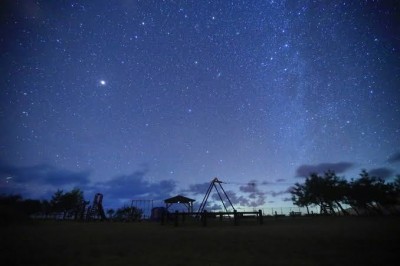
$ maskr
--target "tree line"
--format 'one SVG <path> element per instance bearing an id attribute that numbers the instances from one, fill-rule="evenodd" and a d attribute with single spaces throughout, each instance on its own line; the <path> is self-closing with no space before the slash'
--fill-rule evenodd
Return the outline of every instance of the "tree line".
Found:
<path id="1" fill-rule="evenodd" d="M 328 171 L 321 175 L 315 173 L 311 173 L 302 184 L 297 183 L 289 190 L 291 194 L 293 203 L 300 207 L 305 207 L 309 213 L 308 206 L 319 206 L 322 214 L 336 215 L 341 214 L 347 215 L 352 210 L 358 215 L 369 215 L 373 214 L 377 215 L 388 214 L 399 214 L 400 196 L 400 175 L 397 175 L 393 182 L 387 182 L 383 179 L 375 176 L 370 176 L 366 170 L 362 170 L 358 178 L 348 181 L 342 177 L 337 176 L 334 171 Z M 345 207 L 347 205 L 350 209 Z"/>
<path id="2" fill-rule="evenodd" d="M 86 201 L 84 197 L 84 192 L 78 188 L 75 188 L 70 191 L 65 192 L 62 190 L 58 190 L 52 195 L 50 200 L 23 199 L 21 195 L 0 195 L 0 223 L 10 223 L 18 221 L 27 220 L 31 218 L 50 219 L 73 220 L 87 220 L 87 214 L 90 201 Z M 135 207 L 122 206 L 122 207 L 115 209 L 107 209 L 108 219 L 114 221 L 139 221 L 142 217 L 143 211 Z"/>
<path id="3" fill-rule="evenodd" d="M 337 215 L 340 214 L 348 215 L 352 209 L 357 215 L 368 214 L 400 214 L 400 174 L 391 182 L 387 182 L 383 179 L 369 175 L 368 171 L 362 170 L 358 178 L 348 181 L 342 177 L 337 176 L 334 171 L 328 171 L 321 175 L 314 173 L 310 174 L 303 183 L 296 183 L 289 191 L 291 194 L 293 203 L 298 206 L 306 208 L 309 215 L 309 207 L 314 206 L 319 206 L 321 214 Z M 26 219 L 33 217 L 47 219 L 56 219 L 83 220 L 87 219 L 87 213 L 90 202 L 85 200 L 83 191 L 78 188 L 75 188 L 70 191 L 57 190 L 52 196 L 50 200 L 44 200 L 24 199 L 19 195 L 0 195 L 0 222 L 5 223 Z M 141 220 L 143 213 L 142 209 L 126 206 L 115 209 L 107 209 L 108 220 L 125 221 L 136 221 Z"/>

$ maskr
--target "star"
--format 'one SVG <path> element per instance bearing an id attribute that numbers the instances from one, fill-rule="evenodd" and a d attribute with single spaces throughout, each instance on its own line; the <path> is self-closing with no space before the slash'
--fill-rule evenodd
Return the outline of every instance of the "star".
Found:
<path id="1" fill-rule="evenodd" d="M 170 191 L 185 191 L 217 175 L 226 180 L 248 182 L 250 178 L 261 182 L 277 177 L 295 183 L 297 170 L 308 166 L 340 161 L 357 166 L 344 174 L 349 179 L 357 177 L 361 168 L 388 167 L 400 173 L 400 164 L 388 164 L 383 158 L 400 151 L 400 95 L 397 85 L 400 81 L 396 65 L 398 57 L 397 16 L 400 10 L 397 4 L 362 1 L 332 6 L 324 1 L 318 4 L 285 5 L 276 0 L 262 1 L 252 4 L 240 1 L 231 4 L 226 1 L 205 1 L 200 5 L 166 1 L 161 4 L 139 4 L 140 8 L 118 5 L 111 6 L 107 0 L 87 1 L 86 6 L 72 2 L 69 7 L 55 5 L 40 12 L 40 27 L 32 27 L 32 19 L 14 15 L 32 6 L 20 1 L 7 6 L 7 23 L 0 23 L 0 29 L 7 41 L 7 55 L 0 58 L 4 89 L 0 89 L 0 119 L 3 130 L 0 139 L 0 184 L 5 182 L 5 177 L 14 176 L 7 188 L 0 185 L 0 194 L 9 192 L 24 193 L 23 197 L 42 197 L 37 191 L 64 189 L 72 182 L 83 189 L 90 179 L 94 188 L 106 196 L 105 205 L 140 197 L 166 198 Z M 37 182 L 23 177 L 16 180 L 18 174 L 39 169 Z M 60 180 L 47 179 L 40 171 L 59 172 L 48 167 L 60 168 Z M 276 197 L 273 206 L 288 207 L 292 202 Z M 248 197 L 237 187 L 231 189 L 240 197 Z M 69 17 L 68 28 L 64 24 L 63 16 Z M 273 207 L 264 204 L 262 198 L 260 208 Z M 13 162 L 14 166 L 4 166 L 4 162 Z M 46 37 L 43 32 L 53 33 Z"/>

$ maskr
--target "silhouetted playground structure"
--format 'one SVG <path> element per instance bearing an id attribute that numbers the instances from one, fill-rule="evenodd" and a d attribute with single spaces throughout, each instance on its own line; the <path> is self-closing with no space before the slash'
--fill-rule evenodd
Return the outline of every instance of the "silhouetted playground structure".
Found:
<path id="1" fill-rule="evenodd" d="M 206 205 L 209 197 L 213 188 L 215 188 L 215 189 L 220 200 L 225 210 L 225 212 L 228 212 L 228 210 L 226 206 L 219 190 L 218 191 L 218 186 L 220 187 L 221 191 L 224 195 L 231 207 L 232 207 L 233 211 L 235 211 L 235 209 L 233 205 L 225 191 L 222 186 L 222 183 L 224 182 L 220 181 L 216 176 L 211 182 L 208 188 L 197 213 L 199 214 L 203 212 Z"/>
<path id="2" fill-rule="evenodd" d="M 170 207 L 174 205 L 175 204 L 180 204 L 184 205 L 187 209 L 187 212 L 193 212 L 193 204 L 195 200 L 179 195 L 164 200 L 164 202 L 166 206 L 166 211 L 168 211 Z"/>
<path id="3" fill-rule="evenodd" d="M 251 218 L 255 218 L 259 224 L 263 224 L 263 218 L 261 210 L 250 212 L 237 212 L 222 185 L 222 182 L 216 176 L 211 182 L 199 207 L 198 212 L 193 212 L 193 203 L 195 200 L 180 195 L 164 200 L 166 207 L 163 209 L 158 208 L 157 217 L 162 226 L 172 221 L 176 228 L 180 224 L 185 224 L 188 220 L 200 222 L 203 227 L 207 226 L 210 220 L 226 221 L 233 221 L 233 225 L 239 225 L 241 220 Z M 214 188 L 220 201 L 221 201 L 224 211 L 216 212 L 209 212 L 205 209 L 210 195 Z M 182 212 L 176 211 L 173 213 L 168 212 L 168 209 L 174 204 L 184 204 L 187 208 L 187 212 Z M 153 211 L 152 216 L 153 218 Z"/>
<path id="4" fill-rule="evenodd" d="M 154 207 L 154 200 L 142 199 L 135 199 L 131 201 L 131 208 L 134 208 L 142 210 L 143 214 L 143 217 L 141 218 L 145 219 L 150 218 L 151 212 Z"/>
<path id="5" fill-rule="evenodd" d="M 215 177 L 210 183 L 197 211 L 194 211 L 194 204 L 195 200 L 181 195 L 178 195 L 164 200 L 165 207 L 154 207 L 154 200 L 142 199 L 135 199 L 131 201 L 131 208 L 141 209 L 143 213 L 142 219 L 148 219 L 152 221 L 156 221 L 161 223 L 161 225 L 172 224 L 176 226 L 187 224 L 199 224 L 206 227 L 210 221 L 223 222 L 227 222 L 237 226 L 243 221 L 257 221 L 258 224 L 263 224 L 263 215 L 262 210 L 252 211 L 240 211 L 236 210 L 229 197 L 222 185 L 224 182 Z M 98 220 L 107 220 L 103 206 L 103 195 L 100 193 L 96 193 L 93 200 L 92 204 L 87 208 L 85 220 L 89 221 Z M 212 212 L 206 210 L 207 203 L 211 194 L 215 190 L 217 197 L 222 205 L 222 211 Z M 177 205 L 183 206 L 185 211 L 177 211 L 171 212 L 171 207 Z M 291 212 L 289 216 L 301 216 L 301 212 Z M 89 202 L 85 202 L 84 211 Z M 277 214 L 275 210 L 275 217 L 282 216 Z"/>
<path id="6" fill-rule="evenodd" d="M 104 209 L 102 204 L 103 196 L 101 193 L 96 193 L 94 197 L 94 199 L 91 205 L 88 207 L 86 216 L 86 220 L 105 220 L 107 219 L 105 214 Z"/>

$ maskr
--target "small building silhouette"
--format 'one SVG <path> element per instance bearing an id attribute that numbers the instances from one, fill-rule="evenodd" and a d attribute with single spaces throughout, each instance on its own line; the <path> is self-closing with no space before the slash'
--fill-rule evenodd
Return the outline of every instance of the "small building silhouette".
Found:
<path id="1" fill-rule="evenodd" d="M 182 204 L 186 206 L 187 210 L 187 212 L 192 213 L 193 211 L 193 202 L 196 200 L 188 198 L 181 195 L 177 195 L 177 196 L 172 197 L 164 200 L 164 201 L 166 205 L 166 210 L 168 211 L 169 208 L 174 204 Z"/>

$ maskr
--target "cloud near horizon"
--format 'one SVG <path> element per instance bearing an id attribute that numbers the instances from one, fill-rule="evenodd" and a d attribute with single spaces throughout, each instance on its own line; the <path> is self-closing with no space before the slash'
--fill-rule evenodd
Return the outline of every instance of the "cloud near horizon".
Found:
<path id="1" fill-rule="evenodd" d="M 340 162 L 336 163 L 323 163 L 315 165 L 303 165 L 299 166 L 296 170 L 296 177 L 306 177 L 313 173 L 321 174 L 324 173 L 329 170 L 333 171 L 337 174 L 343 173 L 350 169 L 352 167 L 353 167 L 354 163 L 348 162 Z"/>
<path id="2" fill-rule="evenodd" d="M 86 199 L 91 200 L 89 197 L 98 192 L 104 195 L 105 205 L 119 205 L 127 199 L 131 200 L 136 198 L 145 199 L 164 199 L 170 196 L 176 187 L 175 181 L 171 180 L 162 180 L 158 182 L 151 182 L 146 180 L 145 176 L 148 172 L 147 168 L 143 170 L 139 170 L 127 175 L 120 175 L 103 182 L 91 183 L 89 179 L 90 171 L 74 172 L 69 170 L 61 169 L 51 165 L 46 164 L 42 164 L 31 166 L 18 167 L 0 162 L 0 194 L 18 194 L 26 198 L 30 198 L 49 199 L 54 192 L 59 189 L 66 191 L 75 187 L 80 188 L 84 193 Z"/>
<path id="3" fill-rule="evenodd" d="M 277 191 L 273 190 L 267 191 L 263 191 L 259 188 L 259 183 L 255 180 L 251 180 L 244 185 L 239 186 L 239 193 L 228 189 L 226 192 L 230 200 L 234 206 L 251 207 L 256 207 L 264 205 L 267 201 L 266 200 L 268 195 L 274 198 L 280 196 L 289 194 L 290 187 L 286 189 Z M 182 190 L 182 192 L 191 193 L 197 195 L 205 195 L 205 193 L 210 184 L 211 183 L 199 183 L 197 184 L 189 185 L 189 189 Z M 207 205 L 207 209 L 215 209 L 218 205 L 220 210 L 222 207 L 221 200 L 219 196 L 213 187 L 212 193 Z M 226 206 L 230 204 L 229 203 L 226 198 L 222 191 L 219 189 L 220 194 Z M 263 184 L 267 182 L 260 183 L 260 186 L 265 185 Z M 281 179 L 280 182 L 286 181 L 285 179 Z"/>
<path id="4" fill-rule="evenodd" d="M 234 191 L 228 190 L 226 193 L 229 199 L 233 205 L 247 206 L 249 205 L 249 200 L 243 196 L 242 195 L 238 196 Z M 222 207 L 223 206 L 218 204 L 222 202 L 221 201 L 217 193 L 213 193 L 211 197 L 212 197 L 212 199 L 215 203 L 216 204 Z M 229 205 L 229 203 L 224 195 L 220 193 L 220 194 L 224 201 L 224 203 L 227 207 L 231 207 Z"/>
<path id="5" fill-rule="evenodd" d="M 243 185 L 239 187 L 239 192 L 237 192 L 230 190 L 225 191 L 229 199 L 234 206 L 255 207 L 265 204 L 266 194 L 259 190 L 258 186 L 256 181 L 252 180 Z M 182 190 L 182 193 L 190 193 L 194 195 L 205 195 L 205 194 L 211 183 L 207 182 L 205 183 L 200 183 L 189 185 L 188 189 Z M 216 192 L 214 187 L 211 192 L 211 198 L 208 200 L 207 209 L 218 209 L 217 207 L 218 205 L 220 210 L 222 206 L 221 200 L 218 194 Z M 219 187 L 217 187 L 224 202 L 228 207 L 229 203 L 225 196 Z"/>
<path id="6" fill-rule="evenodd" d="M 273 197 L 281 196 L 282 195 L 289 194 L 290 192 L 290 187 L 284 190 L 276 191 L 269 191 L 265 193 L 268 194 L 272 196 Z"/>
<path id="7" fill-rule="evenodd" d="M 254 207 L 260 206 L 266 203 L 266 193 L 261 191 L 258 187 L 258 186 L 255 180 L 253 180 L 244 185 L 245 186 L 240 186 L 239 189 L 240 191 L 246 193 L 248 198 L 250 199 L 247 205 L 243 205 L 243 206 Z"/>
<path id="8" fill-rule="evenodd" d="M 63 169 L 58 168 L 47 164 L 40 164 L 32 166 L 24 167 L 19 167 L 13 166 L 0 162 L 0 178 L 7 178 L 10 182 L 11 180 L 15 183 L 24 184 L 30 183 L 51 185 L 54 186 L 59 186 L 71 184 L 84 185 L 89 184 L 89 179 L 90 171 L 75 172 Z"/>
<path id="9" fill-rule="evenodd" d="M 400 152 L 397 152 L 393 154 L 388 158 L 387 162 L 391 163 L 395 163 L 400 162 Z"/>
<path id="10" fill-rule="evenodd" d="M 158 182 L 150 182 L 145 179 L 146 174 L 148 173 L 148 168 L 143 170 L 138 170 L 130 174 L 126 175 L 120 175 L 113 178 L 107 181 L 94 184 L 91 189 L 96 189 L 100 191 L 104 196 L 109 198 L 113 200 L 118 199 L 122 200 L 127 199 L 142 199 L 163 200 L 171 196 L 171 193 L 175 190 L 176 186 L 176 182 L 172 180 L 162 180 Z"/>
<path id="11" fill-rule="evenodd" d="M 5 194 L 19 194 L 25 197 L 32 197 L 47 198 L 54 190 L 76 187 L 86 187 L 89 183 L 90 171 L 75 172 L 70 170 L 62 169 L 56 167 L 48 164 L 40 164 L 32 166 L 23 166 L 19 167 L 10 165 L 0 161 L 0 193 Z"/>
<path id="12" fill-rule="evenodd" d="M 386 179 L 392 177 L 394 173 L 394 171 L 388 168 L 387 168 L 381 167 L 383 168 L 378 168 L 372 169 L 368 171 L 369 175 L 384 179 Z"/>
<path id="13" fill-rule="evenodd" d="M 195 195 L 199 195 L 200 194 L 205 195 L 210 185 L 210 182 L 207 182 L 203 183 L 198 183 L 189 185 L 189 188 L 185 189 L 180 192 L 184 193 L 190 193 Z"/>

